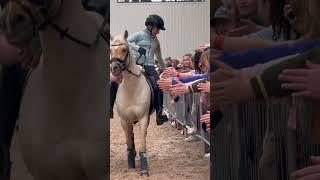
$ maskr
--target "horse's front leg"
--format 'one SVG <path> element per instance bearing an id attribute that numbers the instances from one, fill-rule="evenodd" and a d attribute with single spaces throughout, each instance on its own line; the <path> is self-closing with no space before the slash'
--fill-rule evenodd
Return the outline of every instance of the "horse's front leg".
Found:
<path id="1" fill-rule="evenodd" d="M 139 150 L 140 162 L 140 175 L 145 176 L 149 176 L 148 171 L 147 155 L 146 150 L 146 141 L 147 129 L 149 124 L 150 118 L 151 117 L 147 115 L 143 117 L 143 118 L 140 122 L 139 130 L 140 134 L 140 146 Z"/>
<path id="2" fill-rule="evenodd" d="M 135 168 L 135 162 L 136 152 L 134 143 L 134 139 L 133 126 L 131 123 L 124 120 L 121 120 L 121 123 L 124 131 L 126 135 L 126 140 L 128 155 L 127 153 L 128 159 L 128 168 L 131 169 Z"/>

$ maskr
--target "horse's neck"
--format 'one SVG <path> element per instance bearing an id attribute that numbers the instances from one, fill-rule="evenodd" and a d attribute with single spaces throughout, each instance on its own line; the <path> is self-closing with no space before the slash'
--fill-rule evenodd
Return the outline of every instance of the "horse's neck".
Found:
<path id="1" fill-rule="evenodd" d="M 97 29 L 98 20 L 88 14 L 83 8 L 81 4 L 80 0 L 66 0 L 63 4 L 57 16 L 53 18 L 51 22 L 63 28 L 69 28 L 68 33 L 84 42 L 93 43 L 97 36 Z M 77 52 L 81 51 L 80 47 L 85 48 L 80 45 L 66 38 L 62 39 L 59 33 L 50 27 L 45 30 L 40 32 L 40 36 L 43 49 L 43 53 L 46 58 L 44 59 L 52 58 L 56 61 L 62 60 L 63 61 L 66 54 L 70 54 L 74 53 L 77 54 Z"/>
<path id="2" fill-rule="evenodd" d="M 125 86 L 129 86 L 131 91 L 132 91 L 133 88 L 139 89 L 140 84 L 142 83 L 142 78 L 141 80 L 142 73 L 141 75 L 142 68 L 140 66 L 136 65 L 135 59 L 133 58 L 132 53 L 129 57 L 130 61 L 130 63 L 127 69 L 129 70 L 123 72 L 123 85 Z M 132 74 L 127 71 L 134 73 Z M 135 76 L 136 75 L 139 75 L 139 77 Z M 128 87 L 127 89 L 129 89 Z"/>

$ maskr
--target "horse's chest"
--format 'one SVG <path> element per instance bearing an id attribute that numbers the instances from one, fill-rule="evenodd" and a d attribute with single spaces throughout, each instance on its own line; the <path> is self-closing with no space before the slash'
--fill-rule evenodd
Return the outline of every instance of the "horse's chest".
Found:
<path id="1" fill-rule="evenodd" d="M 116 100 L 116 105 L 117 111 L 120 117 L 124 119 L 134 119 L 139 118 L 148 114 L 149 104 L 149 99 L 148 94 L 144 94 L 143 96 L 139 95 L 134 95 L 134 93 L 128 93 L 121 91 L 121 88 L 118 92 Z"/>
<path id="2" fill-rule="evenodd" d="M 145 109 L 144 104 L 139 103 L 133 104 L 129 103 L 131 104 L 120 103 L 116 102 L 116 107 L 118 112 L 120 116 L 121 117 L 125 119 L 133 119 L 138 118 L 145 115 L 146 113 Z"/>

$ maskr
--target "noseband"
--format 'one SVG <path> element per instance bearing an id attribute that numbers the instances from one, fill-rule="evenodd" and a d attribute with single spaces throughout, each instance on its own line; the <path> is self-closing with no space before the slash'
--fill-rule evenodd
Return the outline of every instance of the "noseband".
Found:
<path id="1" fill-rule="evenodd" d="M 38 25 L 35 17 L 27 6 L 19 0 L 11 0 L 17 3 L 28 15 L 32 21 L 33 25 L 34 32 L 44 30 L 49 26 L 51 27 L 60 34 L 60 38 L 63 39 L 65 37 L 74 42 L 78 44 L 87 48 L 91 48 L 91 47 L 95 46 L 99 38 L 100 35 L 108 45 L 109 44 L 109 40 L 108 40 L 110 36 L 105 32 L 104 33 L 104 28 L 107 23 L 108 19 L 107 16 L 107 12 L 105 15 L 104 20 L 98 31 L 97 36 L 94 41 L 95 42 L 89 43 L 77 38 L 68 32 L 70 28 L 63 28 L 56 24 L 52 22 L 50 18 L 48 13 L 49 9 L 49 7 L 44 7 L 40 8 L 40 13 L 41 13 L 44 20 L 40 23 Z M 62 8 L 64 1 L 65 0 L 61 0 L 60 3 L 58 11 L 60 11 Z M 35 3 L 29 2 L 33 4 Z"/>
<path id="2" fill-rule="evenodd" d="M 116 57 L 112 58 L 111 57 L 110 63 L 117 63 L 115 64 L 119 65 L 121 71 L 125 71 L 128 67 L 129 65 L 128 58 L 129 54 L 129 50 L 128 48 L 126 55 L 124 59 L 122 60 Z M 115 47 L 120 46 L 125 44 L 123 43 L 119 44 L 111 44 L 112 47 Z"/>
<path id="3" fill-rule="evenodd" d="M 129 55 L 129 50 L 128 48 L 126 55 L 123 60 L 120 59 L 116 57 L 112 58 L 111 57 L 110 63 L 116 63 L 120 68 L 120 69 L 122 72 L 126 70 L 129 73 L 137 77 L 139 77 L 140 76 L 142 72 L 139 74 L 138 75 L 134 73 L 128 69 L 130 61 L 129 63 L 128 59 Z M 115 47 L 120 46 L 125 44 L 123 43 L 119 43 L 121 44 L 111 44 L 112 47 Z"/>

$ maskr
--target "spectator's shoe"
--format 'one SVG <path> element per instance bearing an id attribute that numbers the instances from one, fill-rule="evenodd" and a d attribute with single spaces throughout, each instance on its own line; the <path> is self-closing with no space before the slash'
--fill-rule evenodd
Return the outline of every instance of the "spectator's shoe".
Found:
<path id="1" fill-rule="evenodd" d="M 156 121 L 157 125 L 162 125 L 163 123 L 168 121 L 168 120 L 167 116 L 159 114 L 158 114 L 156 118 Z"/>
<path id="2" fill-rule="evenodd" d="M 203 156 L 206 158 L 210 159 L 210 153 L 207 153 Z"/>
<path id="3" fill-rule="evenodd" d="M 162 114 L 158 116 L 158 119 L 161 119 L 161 121 L 166 122 L 169 120 L 167 116 L 166 115 L 162 115 Z"/>
<path id="4" fill-rule="evenodd" d="M 197 136 L 193 135 L 188 136 L 190 137 L 185 138 L 185 141 L 190 142 L 195 141 L 199 141 L 200 140 Z"/>
<path id="5" fill-rule="evenodd" d="M 192 127 L 186 126 L 187 130 L 187 134 L 191 135 L 196 133 L 197 131 L 197 129 Z"/>
<path id="6" fill-rule="evenodd" d="M 176 125 L 175 121 L 173 121 L 170 123 L 172 127 L 175 127 Z"/>
<path id="7" fill-rule="evenodd" d="M 156 118 L 156 123 L 158 126 L 163 124 L 164 122 L 160 119 Z"/>

